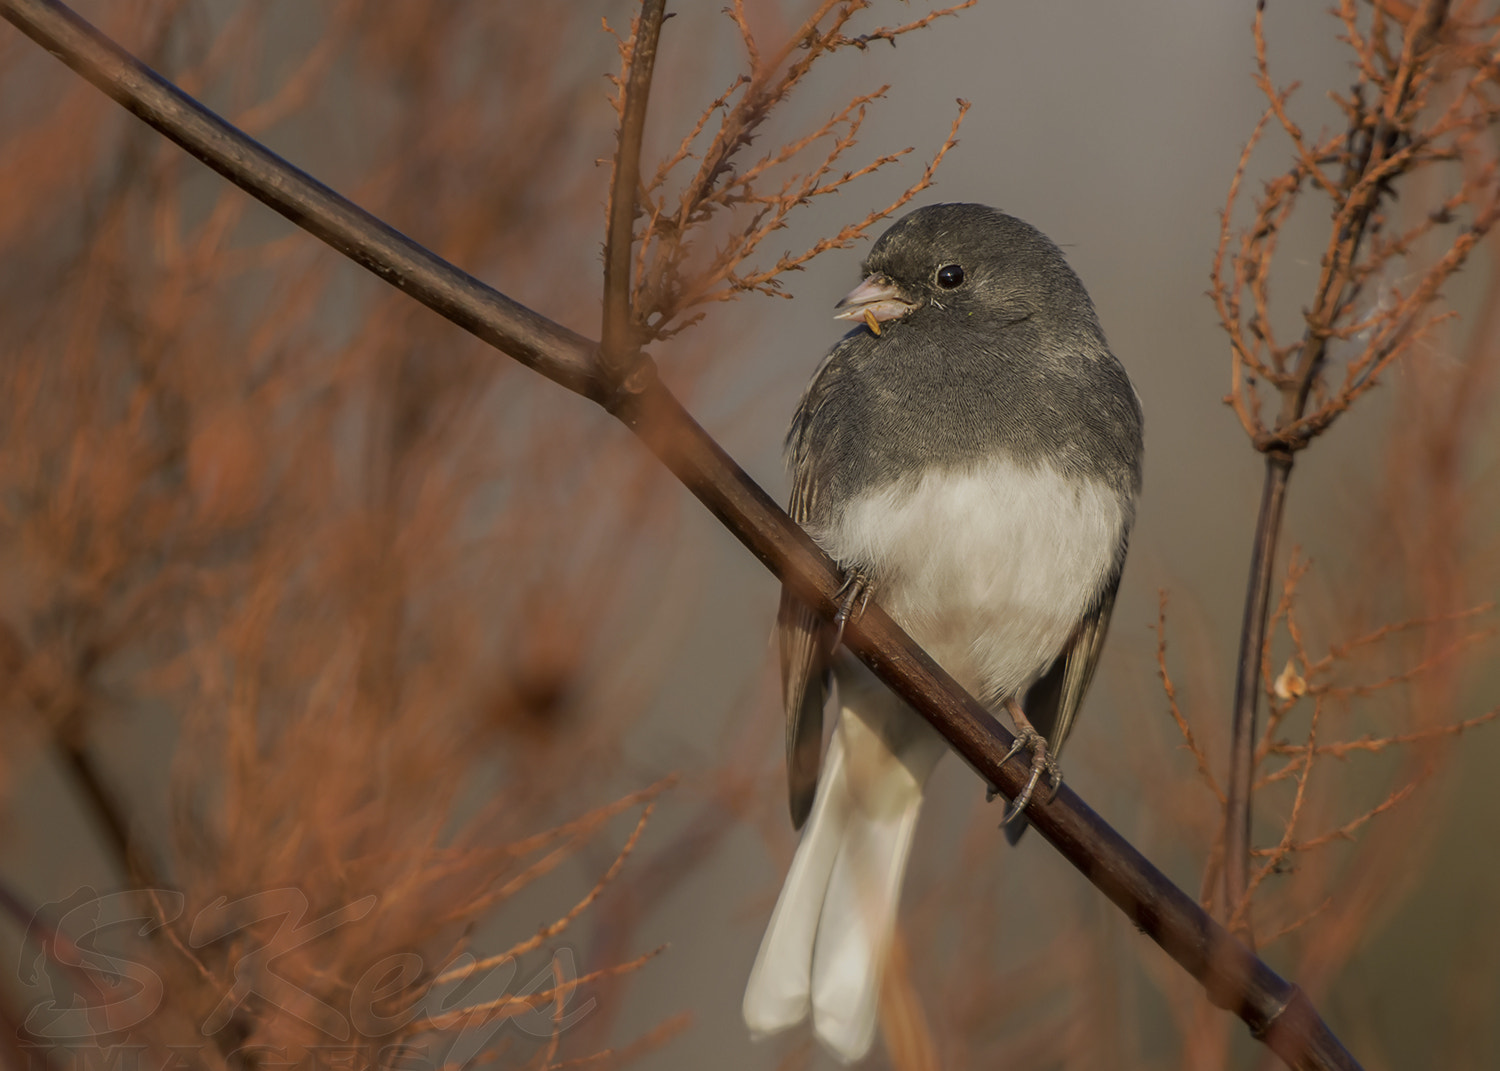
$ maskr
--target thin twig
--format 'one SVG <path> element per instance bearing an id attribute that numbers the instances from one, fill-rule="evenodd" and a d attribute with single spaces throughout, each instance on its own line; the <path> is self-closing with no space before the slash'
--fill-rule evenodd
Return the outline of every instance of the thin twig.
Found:
<path id="1" fill-rule="evenodd" d="M 62 739 L 57 743 L 63 764 L 101 830 L 102 836 L 124 879 L 136 888 L 157 888 L 160 884 L 146 848 L 135 841 L 124 805 L 112 789 L 105 784 L 103 775 L 84 744 L 75 739 Z M 65 736 L 71 737 L 77 730 L 65 730 Z"/>
<path id="2" fill-rule="evenodd" d="M 416 1020 L 405 1027 L 403 1033 L 410 1035 L 432 1030 L 440 1030 L 464 1023 L 479 1023 L 528 1013 L 553 1002 L 584 985 L 634 971 L 664 952 L 668 946 L 663 945 L 626 962 L 598 969 L 570 980 L 557 979 L 552 987 L 528 995 L 507 996 L 473 1005 L 468 1005 L 438 1015 Z"/>
<path id="3" fill-rule="evenodd" d="M 1200 776 L 1222 806 L 1225 802 L 1226 796 L 1213 774 L 1207 755 L 1197 741 L 1190 724 L 1180 708 L 1175 685 L 1168 671 L 1166 660 L 1166 616 L 1167 592 L 1162 589 L 1159 594 L 1158 620 L 1156 626 L 1158 641 L 1156 655 L 1159 677 L 1169 704 L 1169 712 L 1184 740 L 1184 745 L 1193 756 Z"/>
<path id="4" fill-rule="evenodd" d="M 600 358 L 604 373 L 614 382 L 627 373 L 635 347 L 631 335 L 631 245 L 637 205 L 641 149 L 649 97 L 666 0 L 644 0 L 629 43 L 628 73 L 623 87 L 622 111 L 609 200 L 606 230 L 603 311 Z"/>
<path id="5" fill-rule="evenodd" d="M 1291 454 L 1274 454 L 1267 457 L 1265 478 L 1251 559 L 1238 659 L 1231 733 L 1230 767 L 1224 829 L 1225 855 L 1223 909 L 1231 912 L 1245 900 L 1248 882 L 1257 708 L 1261 691 L 1260 676 L 1276 544 L 1280 530 L 1292 460 Z M 1248 941 L 1253 941 L 1249 913 L 1236 911 L 1243 925 L 1237 934 Z"/>
<path id="6" fill-rule="evenodd" d="M 517 959 L 560 935 L 591 906 L 618 875 L 635 847 L 654 810 L 654 801 L 646 806 L 626 842 L 607 871 L 571 909 L 557 920 L 541 928 L 529 938 L 496 955 L 482 959 L 463 967 L 452 969 L 436 979 L 439 984 L 456 980 L 489 970 L 508 960 Z"/>

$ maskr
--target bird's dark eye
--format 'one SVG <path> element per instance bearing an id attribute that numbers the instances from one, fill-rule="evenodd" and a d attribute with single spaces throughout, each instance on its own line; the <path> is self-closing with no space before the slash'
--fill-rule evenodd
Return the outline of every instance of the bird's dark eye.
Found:
<path id="1" fill-rule="evenodd" d="M 936 277 L 936 281 L 942 288 L 951 290 L 960 286 L 963 282 L 965 277 L 963 269 L 959 265 L 953 264 L 939 268 Z"/>

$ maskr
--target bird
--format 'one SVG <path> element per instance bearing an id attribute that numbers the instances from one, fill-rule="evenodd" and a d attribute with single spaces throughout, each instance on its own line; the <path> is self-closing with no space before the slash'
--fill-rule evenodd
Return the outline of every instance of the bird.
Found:
<path id="1" fill-rule="evenodd" d="M 742 1012 L 752 1036 L 773 1034 L 811 1017 L 818 1041 L 845 1064 L 864 1058 L 874 1043 L 882 973 L 894 935 L 900 890 L 926 783 L 948 746 L 934 728 L 839 647 L 844 623 L 872 597 L 961 685 L 993 712 L 1006 711 L 1031 759 L 1030 781 L 1003 823 L 1012 844 L 1026 828 L 1023 810 L 1043 775 L 1055 791 L 1061 776 L 1057 761 L 1095 671 L 1119 585 L 1142 482 L 1143 418 L 1138 394 L 1107 342 L 1090 297 L 1058 247 L 1033 225 L 986 205 L 950 203 L 922 207 L 895 221 L 870 248 L 859 285 L 835 307 L 835 318 L 855 323 L 818 367 L 795 412 L 785 444 L 792 478 L 790 515 L 842 569 L 847 580 L 836 620 L 826 620 L 784 586 L 777 618 L 791 818 L 802 835 L 748 979 Z M 836 680 L 839 715 L 823 754 L 824 705 Z"/>

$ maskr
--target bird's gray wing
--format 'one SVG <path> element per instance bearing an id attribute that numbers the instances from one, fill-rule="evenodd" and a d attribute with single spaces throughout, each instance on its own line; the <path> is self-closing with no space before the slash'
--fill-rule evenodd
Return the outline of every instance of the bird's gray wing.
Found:
<path id="1" fill-rule="evenodd" d="M 794 828 L 800 829 L 810 812 L 820 771 L 824 705 L 830 684 L 830 670 L 835 632 L 833 627 L 785 587 L 782 591 L 777 624 L 786 727 L 786 748 L 790 810 Z M 792 518 L 802 525 L 811 514 L 812 486 L 804 467 L 798 465 L 789 508 Z"/>
<path id="2" fill-rule="evenodd" d="M 1046 738 L 1050 754 L 1054 759 L 1060 754 L 1094 674 L 1106 635 L 1122 572 L 1124 555 L 1122 548 L 1112 576 L 1104 584 L 1091 609 L 1086 613 L 1066 646 L 1046 672 L 1027 692 L 1022 708 L 1034 728 Z M 1023 814 L 1005 826 L 1006 839 L 1013 845 L 1029 826 Z"/>
<path id="3" fill-rule="evenodd" d="M 1084 616 L 1067 645 L 1044 675 L 1029 689 L 1022 706 L 1033 726 L 1047 738 L 1050 753 L 1055 757 L 1061 752 L 1094 674 L 1107 631 L 1121 575 L 1117 570 L 1101 591 L 1093 607 Z"/>

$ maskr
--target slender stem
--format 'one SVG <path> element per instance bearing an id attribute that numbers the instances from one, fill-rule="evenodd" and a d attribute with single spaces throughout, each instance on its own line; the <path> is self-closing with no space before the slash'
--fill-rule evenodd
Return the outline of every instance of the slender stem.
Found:
<path id="1" fill-rule="evenodd" d="M 606 231 L 603 307 L 600 359 L 609 378 L 618 379 L 632 362 L 631 315 L 631 251 L 639 181 L 640 156 L 648 102 L 660 32 L 664 17 L 665 0 L 643 0 L 632 39 L 629 67 L 624 86 L 620 129 L 614 167 Z"/>
<path id="2" fill-rule="evenodd" d="M 1245 600 L 1233 711 L 1229 783 L 1225 815 L 1224 895 L 1220 906 L 1222 918 L 1234 916 L 1247 890 L 1257 708 L 1261 689 L 1262 661 L 1276 549 L 1293 459 L 1291 454 L 1273 453 L 1268 455 Z M 1248 912 L 1243 912 L 1244 925 L 1236 934 L 1254 946 Z"/>
<path id="3" fill-rule="evenodd" d="M 0 15 L 237 185 L 467 330 L 574 391 L 608 406 L 754 555 L 811 606 L 831 618 L 837 609 L 843 579 L 835 565 L 695 421 L 657 378 L 643 375 L 638 389 L 625 392 L 604 387 L 585 361 L 594 353 L 592 344 L 471 279 L 278 159 L 151 72 L 55 0 L 0 0 Z M 1359 1069 L 1301 990 L 1280 977 L 1179 889 L 1064 785 L 1051 800 L 1033 800 L 1027 816 L 1038 832 L 1203 986 L 1213 1003 L 1238 1015 L 1258 1038 L 1295 1069 Z M 1013 738 L 978 701 L 969 696 L 873 602 L 845 630 L 844 643 L 931 722 L 985 781 L 1013 798 L 1030 772 L 1020 757 L 1003 764 Z M 448 292 L 486 296 L 483 302 L 442 299 Z M 438 289 L 408 277 L 408 271 L 445 282 Z M 162 94 L 178 99 L 172 108 L 160 107 Z"/>
<path id="4" fill-rule="evenodd" d="M 157 870 L 144 846 L 138 843 L 131 834 L 124 804 L 106 783 L 103 775 L 84 744 L 69 730 L 57 743 L 64 765 L 100 827 L 104 838 L 116 860 L 123 876 L 136 888 L 156 888 L 160 886 Z"/>
<path id="5" fill-rule="evenodd" d="M 1284 434 L 1302 419 L 1322 369 L 1333 327 L 1346 312 L 1345 304 L 1364 238 L 1379 207 L 1392 196 L 1389 177 L 1340 210 L 1335 217 L 1336 230 L 1314 300 L 1291 383 L 1282 388 L 1282 406 L 1277 421 L 1277 433 L 1258 446 L 1267 453 L 1267 465 L 1246 594 L 1232 716 L 1229 782 L 1224 818 L 1223 917 L 1241 917 L 1237 935 L 1254 944 L 1249 912 L 1242 904 L 1249 882 L 1251 810 L 1257 713 L 1272 571 L 1294 451 L 1307 447 L 1313 434 L 1300 430 L 1293 438 Z M 1350 156 L 1344 166 L 1342 189 L 1353 191 L 1397 150 L 1401 133 L 1391 120 L 1408 105 L 1419 58 L 1440 29 L 1449 9 L 1447 0 L 1425 0 L 1409 24 L 1384 111 L 1370 129 L 1363 153 Z"/>

